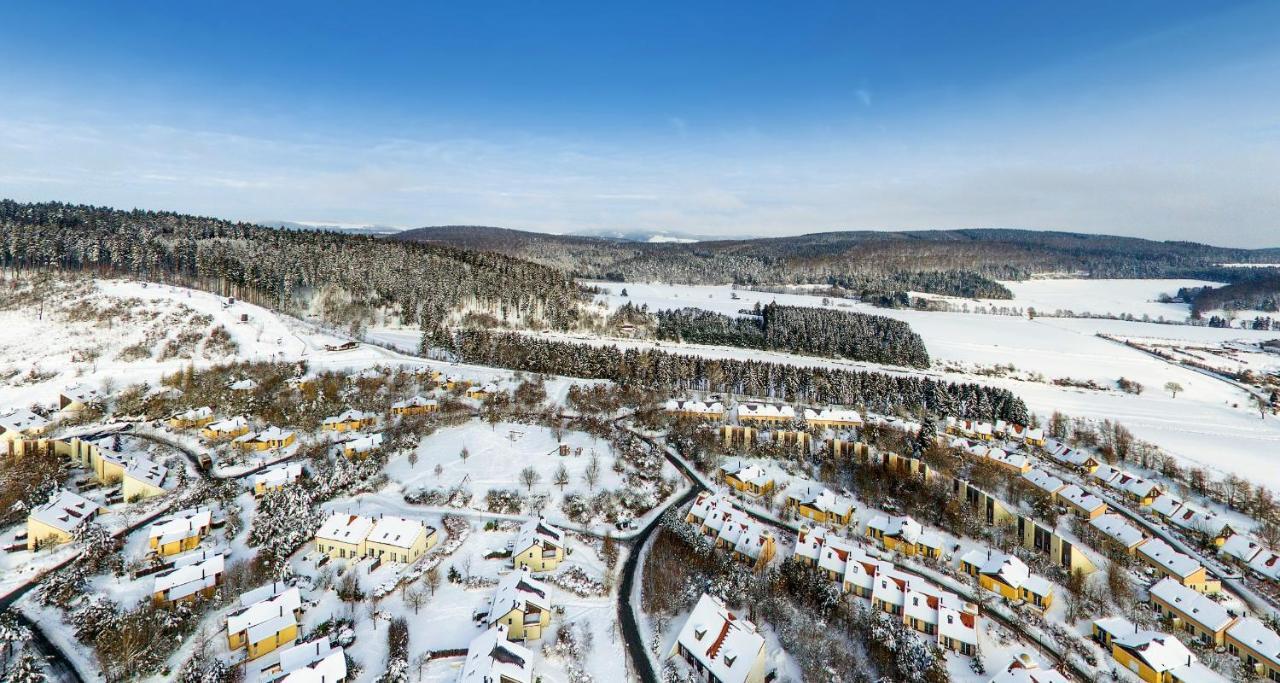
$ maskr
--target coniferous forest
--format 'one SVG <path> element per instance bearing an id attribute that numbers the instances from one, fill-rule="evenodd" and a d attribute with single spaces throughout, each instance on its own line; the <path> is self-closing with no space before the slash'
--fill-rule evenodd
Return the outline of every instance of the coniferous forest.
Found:
<path id="1" fill-rule="evenodd" d="M 390 307 L 405 323 L 431 329 L 443 324 L 450 313 L 462 310 L 481 311 L 501 320 L 513 319 L 567 329 L 577 320 L 581 295 L 575 283 L 562 271 L 495 253 L 321 231 L 293 231 L 168 212 L 132 211 L 57 203 L 26 204 L 0 200 L 0 265 L 15 272 L 48 267 L 180 284 L 238 297 L 288 312 L 314 292 L 333 287 L 365 307 Z"/>
<path id="2" fill-rule="evenodd" d="M 1024 402 L 1007 390 L 967 383 L 958 384 L 921 377 L 817 367 L 802 367 L 778 363 L 709 358 L 644 349 L 620 349 L 615 346 L 597 346 L 536 338 L 522 333 L 464 330 L 453 335 L 452 348 L 462 361 L 532 372 L 611 380 L 619 383 L 676 392 L 695 390 L 772 398 L 793 402 L 851 405 L 882 414 L 894 414 L 902 411 L 988 420 L 1003 419 L 1023 424 L 1030 422 Z"/>
<path id="3" fill-rule="evenodd" d="M 907 323 L 882 316 L 809 307 L 782 306 L 772 303 L 760 308 L 754 315 L 730 316 L 694 308 L 657 311 L 657 334 L 659 339 L 780 351 L 923 368 L 929 367 L 929 356 L 922 340 Z"/>

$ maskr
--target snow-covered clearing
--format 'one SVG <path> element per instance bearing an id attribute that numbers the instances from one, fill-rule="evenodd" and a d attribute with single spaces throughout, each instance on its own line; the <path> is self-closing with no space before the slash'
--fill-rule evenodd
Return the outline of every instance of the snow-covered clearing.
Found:
<path id="1" fill-rule="evenodd" d="M 1217 472 L 1234 472 L 1275 489 L 1280 488 L 1280 470 L 1272 466 L 1270 455 L 1280 448 L 1280 420 L 1261 419 L 1243 390 L 1188 368 L 1176 366 L 1096 335 L 1100 333 L 1126 338 L 1158 338 L 1210 344 L 1241 340 L 1252 342 L 1276 338 L 1280 333 L 1086 318 L 1038 318 L 883 309 L 851 301 L 831 299 L 828 307 L 892 317 L 909 323 L 924 340 L 935 366 L 951 368 L 959 372 L 923 372 L 957 381 L 972 381 L 1010 389 L 1025 400 L 1031 410 L 1044 418 L 1056 410 L 1077 417 L 1118 420 L 1140 438 L 1157 444 L 1174 456 Z M 698 286 L 594 282 L 610 292 L 603 298 L 612 309 L 628 301 L 654 309 L 692 306 L 730 314 L 775 300 L 781 304 L 822 307 L 823 297 L 797 294 L 774 294 L 734 289 L 730 286 Z M 850 368 L 875 368 L 871 365 L 777 353 L 661 342 L 665 350 L 714 356 Z M 1141 395 L 1058 386 L 1047 382 L 1062 378 L 1093 381 L 1111 387 L 1120 376 L 1139 382 L 1147 388 Z M 1074 287 L 1073 280 L 1044 280 L 1042 296 L 1048 296 L 1049 287 Z M 1007 364 L 1017 368 L 1008 377 L 979 374 Z M 1116 281 L 1086 281 L 1090 292 L 1099 294 Z M 1185 389 L 1175 399 L 1161 389 L 1168 381 L 1180 384 Z M 1153 292 L 1160 292 L 1179 281 L 1149 281 Z M 609 340 L 620 345 L 651 346 L 655 343 L 637 340 Z M 1044 381 L 1016 380 L 1036 376 Z M 891 371 L 910 372 L 899 368 L 884 368 Z"/>

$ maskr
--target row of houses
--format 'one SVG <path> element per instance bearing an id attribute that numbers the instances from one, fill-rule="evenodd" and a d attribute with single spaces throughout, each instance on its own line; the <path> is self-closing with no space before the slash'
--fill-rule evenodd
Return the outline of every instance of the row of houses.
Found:
<path id="1" fill-rule="evenodd" d="M 1094 620 L 1091 629 L 1093 638 L 1108 651 L 1114 660 L 1146 683 L 1226 683 L 1227 679 L 1200 662 L 1196 655 L 1177 638 L 1172 635 L 1155 631 L 1141 629 L 1121 616 Z"/>
<path id="2" fill-rule="evenodd" d="M 316 551 L 335 559 L 357 559 L 371 557 L 393 562 L 408 564 L 416 561 L 439 540 L 437 530 L 419 521 L 392 515 L 381 515 L 376 518 L 344 513 L 337 513 L 330 516 L 315 534 Z"/>
<path id="3" fill-rule="evenodd" d="M 752 518 L 727 496 L 704 491 L 698 495 L 686 517 L 686 522 L 694 526 L 698 533 L 708 539 L 717 548 L 730 553 L 733 558 L 757 570 L 766 566 L 777 553 L 777 544 L 773 532 L 764 524 Z"/>
<path id="4" fill-rule="evenodd" d="M 737 403 L 733 409 L 733 417 L 738 424 L 772 425 L 795 422 L 801 418 L 810 428 L 827 429 L 843 429 L 861 427 L 865 422 L 857 411 L 833 406 L 817 409 L 806 408 L 799 413 L 791 405 L 757 402 Z M 674 416 L 712 421 L 721 421 L 727 418 L 729 411 L 722 402 L 678 399 L 670 399 L 664 405 L 664 411 Z"/>
<path id="5" fill-rule="evenodd" d="M 836 535 L 824 527 L 802 527 L 797 537 L 795 558 L 800 562 L 816 568 L 839 585 L 845 594 L 868 601 L 872 608 L 901 619 L 905 625 L 934 640 L 940 647 L 971 657 L 977 652 L 977 607 L 972 604 L 920 577 L 900 570 L 891 562 L 879 558 L 859 543 Z"/>
<path id="6" fill-rule="evenodd" d="M 945 433 L 979 441 L 990 441 L 999 439 L 1018 442 L 1028 445 L 1036 445 L 1041 446 L 1045 444 L 1045 434 L 1042 428 L 1026 426 L 1002 420 L 991 422 L 967 420 L 949 416 L 945 421 Z"/>

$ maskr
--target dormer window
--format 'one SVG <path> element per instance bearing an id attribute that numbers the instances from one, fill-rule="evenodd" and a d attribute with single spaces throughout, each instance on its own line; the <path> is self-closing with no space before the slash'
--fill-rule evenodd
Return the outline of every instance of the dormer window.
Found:
<path id="1" fill-rule="evenodd" d="M 725 660 L 726 666 L 732 667 L 737 658 L 736 656 L 726 655 Z"/>
<path id="2" fill-rule="evenodd" d="M 706 634 L 706 628 L 700 629 L 695 629 L 694 633 L 695 639 L 700 641 Z"/>

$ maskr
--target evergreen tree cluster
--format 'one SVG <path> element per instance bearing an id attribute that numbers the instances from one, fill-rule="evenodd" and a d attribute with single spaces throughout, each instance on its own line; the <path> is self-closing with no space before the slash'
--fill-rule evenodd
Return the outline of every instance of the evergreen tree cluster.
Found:
<path id="1" fill-rule="evenodd" d="M 778 363 L 709 358 L 647 349 L 620 349 L 615 346 L 593 346 L 532 337 L 526 334 L 464 329 L 453 335 L 452 350 L 464 362 L 542 373 L 611 380 L 625 386 L 637 386 L 673 392 L 700 391 L 731 393 L 801 403 L 852 405 L 885 415 L 904 411 L 987 420 L 1003 419 L 1021 424 L 1029 423 L 1029 414 L 1023 401 L 1007 390 L 967 383 L 959 384 L 923 377 L 817 367 L 802 367 Z"/>
<path id="2" fill-rule="evenodd" d="M 758 309 L 755 315 L 730 316 L 694 308 L 657 311 L 657 335 L 660 339 L 792 352 L 804 354 L 924 368 L 929 366 L 929 357 L 922 339 L 904 322 L 881 316 L 811 307 L 783 306 L 771 303 Z"/>
<path id="3" fill-rule="evenodd" d="M 1221 310 L 1255 310 L 1269 312 L 1280 312 L 1280 270 L 1262 271 L 1233 283 L 1217 288 L 1205 287 L 1179 290 L 1178 297 L 1191 301 L 1193 316 L 1198 318 L 1208 311 Z"/>
<path id="4" fill-rule="evenodd" d="M 528 319 L 567 329 L 577 318 L 581 294 L 568 276 L 561 271 L 490 252 L 467 251 L 445 246 L 399 241 L 327 231 L 295 231 L 168 212 L 114 210 L 108 208 L 58 203 L 25 204 L 3 199 L 0 203 L 0 266 L 19 271 L 38 268 L 56 268 L 182 284 L 287 310 L 322 288 L 336 288 L 364 306 L 391 306 L 406 324 L 439 325 L 449 313 L 463 309 L 483 311 L 500 319 Z"/>

